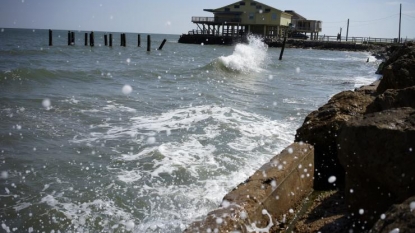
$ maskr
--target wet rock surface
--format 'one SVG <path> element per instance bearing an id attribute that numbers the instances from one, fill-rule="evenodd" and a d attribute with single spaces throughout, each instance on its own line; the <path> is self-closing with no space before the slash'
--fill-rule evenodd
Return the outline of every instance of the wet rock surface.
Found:
<path id="1" fill-rule="evenodd" d="M 401 233 L 408 232 L 408 233 L 415 232 L 415 195 L 401 204 L 394 205 L 390 207 L 388 211 L 381 215 L 379 219 L 371 230 L 371 233 L 384 233 L 397 232 Z"/>
<path id="2" fill-rule="evenodd" d="M 316 167 L 314 183 L 314 189 L 323 190 L 332 189 L 333 185 L 328 182 L 328 179 L 331 175 L 337 177 L 337 184 L 341 186 L 344 182 L 344 170 L 338 160 L 337 138 L 340 130 L 344 123 L 356 116 L 360 116 L 366 112 L 366 107 L 376 98 L 364 91 L 345 91 L 333 96 L 328 103 L 310 114 L 306 118 L 303 125 L 297 130 L 296 141 L 302 141 L 310 144 L 315 147 L 315 163 Z"/>
<path id="3" fill-rule="evenodd" d="M 302 126 L 297 130 L 296 141 L 303 141 L 309 143 L 315 147 L 315 172 L 314 189 L 321 189 L 340 188 L 344 194 L 347 213 L 343 215 L 350 219 L 349 223 L 343 222 L 344 233 L 351 229 L 358 232 L 367 232 L 386 210 L 393 205 L 399 204 L 415 194 L 415 48 L 411 43 L 401 46 L 388 47 L 384 54 L 378 55 L 388 58 L 379 69 L 383 75 L 382 79 L 375 84 L 357 89 L 353 92 L 343 92 L 335 95 L 326 105 L 308 115 Z M 412 229 L 411 221 L 404 221 L 409 214 L 390 214 L 389 222 L 396 222 L 403 225 L 396 227 L 402 229 Z M 379 221 L 372 232 L 390 232 L 396 228 L 391 227 L 385 228 L 381 231 L 377 228 Z M 332 186 L 327 180 L 332 175 L 337 177 L 336 186 Z M 334 220 L 326 222 L 327 227 L 332 226 Z M 311 232 L 297 228 L 299 232 Z M 411 230 L 403 230 L 399 232 L 415 232 Z"/>

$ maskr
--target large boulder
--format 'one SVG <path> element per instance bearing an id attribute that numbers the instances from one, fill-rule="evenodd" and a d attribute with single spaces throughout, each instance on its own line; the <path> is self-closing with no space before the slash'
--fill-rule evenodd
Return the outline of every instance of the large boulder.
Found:
<path id="1" fill-rule="evenodd" d="M 404 46 L 401 48 L 396 50 L 391 56 L 383 65 L 383 71 L 382 69 L 383 76 L 381 81 L 377 89 L 377 93 L 382 93 L 388 89 L 400 89 L 408 87 L 415 85 L 415 47 L 411 46 Z"/>
<path id="2" fill-rule="evenodd" d="M 378 216 L 380 217 L 370 232 L 373 233 L 383 233 L 398 232 L 402 233 L 406 232 L 410 233 L 411 232 L 415 232 L 415 195 L 405 201 L 405 202 L 401 204 L 393 205 L 385 214 Z"/>
<path id="3" fill-rule="evenodd" d="M 380 214 L 387 210 L 393 204 L 400 203 L 411 196 L 415 194 L 415 108 L 398 108 L 367 114 L 363 117 L 356 118 L 345 123 L 340 131 L 338 143 L 339 145 L 339 159 L 346 172 L 346 180 L 345 193 L 347 203 L 350 208 L 350 212 L 360 218 L 361 222 L 365 222 L 370 226 L 379 218 Z"/>
<path id="4" fill-rule="evenodd" d="M 372 113 L 394 108 L 409 107 L 415 108 L 415 86 L 402 89 L 388 89 L 382 94 L 376 97 L 376 98 L 367 108 L 366 113 Z"/>
<path id="5" fill-rule="evenodd" d="M 337 178 L 336 184 L 341 186 L 344 181 L 344 170 L 339 163 L 337 155 L 337 139 L 339 131 L 343 124 L 353 117 L 362 115 L 366 110 L 366 106 L 373 101 L 375 97 L 365 91 L 345 91 L 333 96 L 328 103 L 308 115 L 303 124 L 297 131 L 295 140 L 298 142 L 302 141 L 313 145 L 315 150 L 315 166 L 314 189 L 320 190 L 336 188 L 333 184 L 328 182 L 329 177 L 334 176 Z"/>

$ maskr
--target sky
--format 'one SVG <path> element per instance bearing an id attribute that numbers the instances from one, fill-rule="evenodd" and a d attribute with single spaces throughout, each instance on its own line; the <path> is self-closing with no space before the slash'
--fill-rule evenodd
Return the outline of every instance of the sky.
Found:
<path id="1" fill-rule="evenodd" d="M 0 0 L 0 28 L 60 29 L 67 30 L 148 33 L 173 34 L 182 34 L 197 28 L 191 21 L 191 16 L 213 16 L 213 14 L 202 10 L 205 9 L 213 9 L 237 2 L 237 0 L 96 0 Z M 346 35 L 347 27 L 347 20 L 350 19 L 349 30 L 349 37 L 397 38 L 399 34 L 399 8 L 402 3 L 402 17 L 401 38 L 415 38 L 415 0 L 396 1 L 390 0 L 312 0 L 281 1 L 277 0 L 258 0 L 260 2 L 281 10 L 293 10 L 300 14 L 308 19 L 323 21 L 323 31 L 319 34 L 334 36 L 342 30 L 342 35 Z"/>

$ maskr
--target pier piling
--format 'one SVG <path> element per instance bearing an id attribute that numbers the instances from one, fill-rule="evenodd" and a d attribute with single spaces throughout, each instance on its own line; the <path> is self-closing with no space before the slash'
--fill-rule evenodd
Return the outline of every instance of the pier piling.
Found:
<path id="1" fill-rule="evenodd" d="M 138 34 L 138 47 L 142 46 L 141 45 L 141 36 L 142 35 Z"/>
<path id="2" fill-rule="evenodd" d="M 109 46 L 112 47 L 112 34 L 109 34 Z"/>
<path id="3" fill-rule="evenodd" d="M 285 34 L 281 50 L 279 58 L 279 60 L 282 60 L 283 55 L 285 47 L 287 36 L 287 32 L 285 32 Z"/>
<path id="4" fill-rule="evenodd" d="M 162 50 L 163 47 L 166 42 L 166 39 L 164 39 L 158 49 L 158 50 Z"/>
<path id="5" fill-rule="evenodd" d="M 147 37 L 147 51 L 149 52 L 151 49 L 151 37 L 149 34 Z"/>
<path id="6" fill-rule="evenodd" d="M 126 35 L 127 34 L 123 33 L 120 35 L 121 43 L 120 41 L 120 46 L 125 47 L 126 47 Z"/>
<path id="7" fill-rule="evenodd" d="M 87 46 L 88 44 L 88 33 L 85 33 L 84 38 L 84 42 L 85 40 L 84 45 Z"/>
<path id="8" fill-rule="evenodd" d="M 93 47 L 94 45 L 94 34 L 93 30 L 90 34 L 90 46 Z"/>
<path id="9" fill-rule="evenodd" d="M 108 38 L 106 34 L 104 36 L 104 43 L 106 47 L 108 44 Z"/>
<path id="10" fill-rule="evenodd" d="M 71 45 L 75 45 L 75 34 L 72 30 L 71 35 Z"/>
<path id="11" fill-rule="evenodd" d="M 49 46 L 52 46 L 53 45 L 52 38 L 52 31 L 53 30 L 49 29 Z"/>
<path id="12" fill-rule="evenodd" d="M 71 45 L 71 34 L 69 30 L 68 33 L 68 46 Z"/>

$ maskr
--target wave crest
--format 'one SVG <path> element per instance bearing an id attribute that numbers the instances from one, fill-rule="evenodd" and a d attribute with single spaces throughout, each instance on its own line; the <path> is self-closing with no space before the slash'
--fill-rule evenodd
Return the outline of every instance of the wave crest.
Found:
<path id="1" fill-rule="evenodd" d="M 249 35 L 248 38 L 248 44 L 242 44 L 240 43 L 236 45 L 234 50 L 232 54 L 228 56 L 221 56 L 215 60 L 215 64 L 219 65 L 219 68 L 224 68 L 231 71 L 245 73 L 257 72 L 261 71 L 261 67 L 266 59 L 268 47 L 262 40 L 261 38 L 253 35 Z"/>

